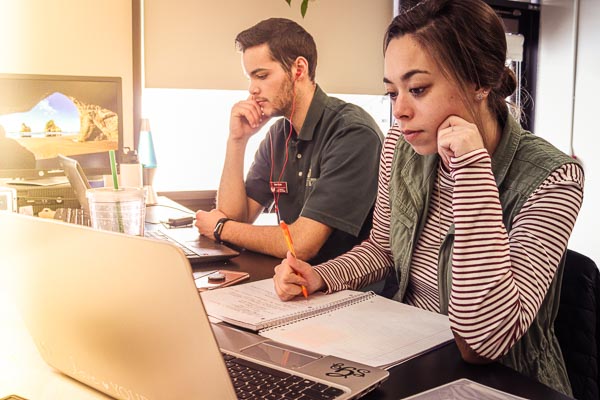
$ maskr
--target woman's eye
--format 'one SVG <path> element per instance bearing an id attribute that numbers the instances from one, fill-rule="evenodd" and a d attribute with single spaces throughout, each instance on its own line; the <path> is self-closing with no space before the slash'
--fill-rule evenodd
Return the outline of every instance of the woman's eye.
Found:
<path id="1" fill-rule="evenodd" d="M 409 89 L 409 93 L 416 97 L 422 95 L 425 91 L 428 88 L 424 87 L 416 87 L 418 88 L 413 88 Z"/>
<path id="2" fill-rule="evenodd" d="M 397 93 L 393 92 L 387 92 L 385 95 L 389 97 L 391 101 L 395 101 L 397 97 Z"/>

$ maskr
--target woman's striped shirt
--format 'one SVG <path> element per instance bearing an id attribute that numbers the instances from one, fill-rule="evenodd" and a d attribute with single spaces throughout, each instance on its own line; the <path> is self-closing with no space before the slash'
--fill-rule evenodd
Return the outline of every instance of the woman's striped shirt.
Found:
<path id="1" fill-rule="evenodd" d="M 565 165 L 555 171 L 535 190 L 514 219 L 511 232 L 507 233 L 502 220 L 502 210 L 489 156 L 485 148 L 451 159 L 449 174 L 439 167 L 425 226 L 414 249 L 405 302 L 435 312 L 440 312 L 437 270 L 438 251 L 451 223 L 456 224 L 452 264 L 452 283 L 449 306 L 449 316 L 452 329 L 463 338 L 475 352 L 484 357 L 495 359 L 506 353 L 523 334 L 534 318 L 548 289 L 566 246 L 582 202 L 583 192 L 583 172 L 577 164 Z M 329 292 L 345 289 L 355 289 L 383 279 L 394 267 L 389 241 L 390 218 L 389 197 L 390 175 L 394 150 L 402 133 L 394 126 L 387 135 L 381 155 L 378 192 L 373 219 L 373 226 L 369 239 L 338 258 L 315 267 L 327 284 Z"/>

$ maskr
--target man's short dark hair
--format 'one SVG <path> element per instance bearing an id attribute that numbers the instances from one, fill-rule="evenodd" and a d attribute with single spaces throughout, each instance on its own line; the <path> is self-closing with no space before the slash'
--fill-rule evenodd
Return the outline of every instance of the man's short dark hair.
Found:
<path id="1" fill-rule="evenodd" d="M 235 40 L 238 50 L 242 52 L 249 48 L 264 44 L 268 45 L 272 58 L 276 61 L 280 63 L 285 70 L 289 72 L 295 60 L 300 56 L 306 58 L 309 69 L 308 74 L 311 80 L 314 81 L 317 62 L 317 52 L 316 45 L 313 38 L 302 26 L 291 20 L 283 18 L 271 18 L 262 21 L 238 34 Z"/>

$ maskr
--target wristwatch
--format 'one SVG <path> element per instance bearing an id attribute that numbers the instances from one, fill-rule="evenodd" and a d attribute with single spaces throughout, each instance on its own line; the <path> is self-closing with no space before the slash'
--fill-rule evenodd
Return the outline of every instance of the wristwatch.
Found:
<path id="1" fill-rule="evenodd" d="M 222 241 L 220 236 L 222 232 L 224 226 L 226 222 L 232 220 L 231 218 L 227 218 L 225 217 L 218 220 L 213 231 L 213 235 L 216 241 L 220 243 L 224 242 Z"/>

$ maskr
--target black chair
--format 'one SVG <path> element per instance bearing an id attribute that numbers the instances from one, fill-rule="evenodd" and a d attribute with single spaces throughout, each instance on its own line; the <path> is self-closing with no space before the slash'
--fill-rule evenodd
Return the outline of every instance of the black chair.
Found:
<path id="1" fill-rule="evenodd" d="M 600 273 L 594 261 L 583 255 L 571 250 L 567 250 L 563 277 L 559 310 L 554 324 L 555 330 L 564 358 L 574 397 L 580 400 L 599 399 L 600 389 L 599 365 L 600 349 Z"/>

